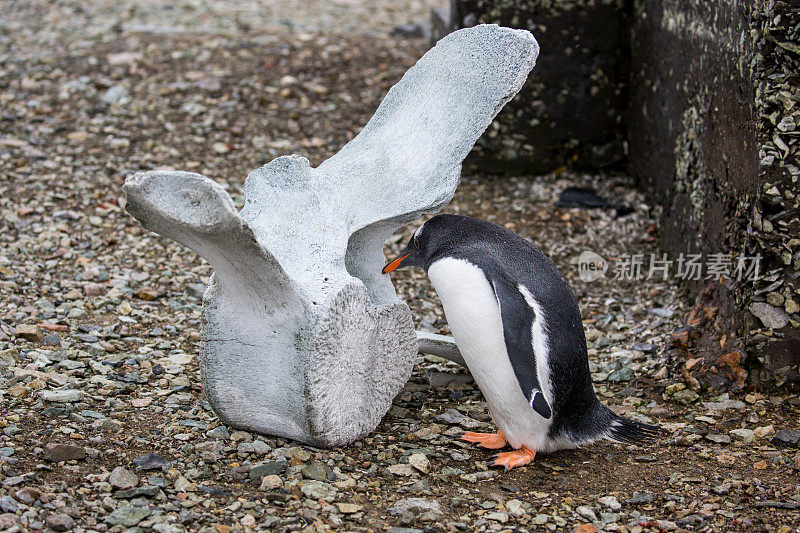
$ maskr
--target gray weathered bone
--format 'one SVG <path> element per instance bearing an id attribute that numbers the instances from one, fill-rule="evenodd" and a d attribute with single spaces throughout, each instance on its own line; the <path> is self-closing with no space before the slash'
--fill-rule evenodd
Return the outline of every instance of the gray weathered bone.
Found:
<path id="1" fill-rule="evenodd" d="M 466 368 L 467 366 L 453 338 L 454 337 L 423 331 L 417 331 L 418 353 L 437 356 L 454 362 Z"/>
<path id="2" fill-rule="evenodd" d="M 531 33 L 485 24 L 449 34 L 419 60 L 389 92 L 363 131 L 332 157 L 313 169 L 306 158 L 294 155 L 281 157 L 250 173 L 245 182 L 246 203 L 239 214 L 224 189 L 206 177 L 188 172 L 158 171 L 139 173 L 126 180 L 127 210 L 147 228 L 188 246 L 207 260 L 215 271 L 204 297 L 204 327 L 200 362 L 207 397 L 221 419 L 234 427 L 290 438 L 322 447 L 349 444 L 374 429 L 409 376 L 418 345 L 409 309 L 397 298 L 389 277 L 381 275 L 383 243 L 395 230 L 425 214 L 439 210 L 451 200 L 458 182 L 462 160 L 502 106 L 521 88 L 538 55 L 538 46 Z"/>

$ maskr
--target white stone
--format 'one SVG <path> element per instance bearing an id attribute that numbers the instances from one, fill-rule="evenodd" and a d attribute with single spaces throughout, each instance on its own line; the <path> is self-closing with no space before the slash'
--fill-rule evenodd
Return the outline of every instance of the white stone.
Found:
<path id="1" fill-rule="evenodd" d="M 530 32 L 483 24 L 450 34 L 429 51 L 392 88 L 362 132 L 318 168 L 311 168 L 307 159 L 294 155 L 281 157 L 250 173 L 245 183 L 246 206 L 238 214 L 229 195 L 217 183 L 199 174 L 173 171 L 140 172 L 126 180 L 127 210 L 147 228 L 184 244 L 204 257 L 216 270 L 203 299 L 205 325 L 200 360 L 207 399 L 223 421 L 232 426 L 325 447 L 347 445 L 373 431 L 410 375 L 418 345 L 408 306 L 398 300 L 389 276 L 382 275 L 384 241 L 398 228 L 448 204 L 459 182 L 461 162 L 500 109 L 522 86 L 538 55 L 538 45 Z"/>
<path id="2" fill-rule="evenodd" d="M 525 510 L 523 502 L 517 499 L 513 499 L 506 502 L 505 506 L 507 511 L 512 515 L 516 517 L 520 517 L 525 515 Z"/>
<path id="3" fill-rule="evenodd" d="M 621 505 L 615 496 L 605 496 L 598 498 L 599 503 L 613 511 L 619 510 L 621 507 Z"/>
<path id="4" fill-rule="evenodd" d="M 597 522 L 597 517 L 593 509 L 587 506 L 578 506 L 575 510 L 578 514 L 584 518 L 593 522 Z"/>
<path id="5" fill-rule="evenodd" d="M 415 472 L 414 468 L 408 464 L 399 463 L 392 465 L 387 468 L 388 472 L 395 475 L 404 477 L 413 476 Z"/>
<path id="6" fill-rule="evenodd" d="M 745 428 L 741 428 L 739 429 L 734 429 L 729 432 L 735 440 L 748 444 L 753 442 L 756 435 L 755 431 Z"/>
<path id="7" fill-rule="evenodd" d="M 408 459 L 411 466 L 423 473 L 428 473 L 430 464 L 430 461 L 424 453 L 416 453 L 410 455 Z"/>
<path id="8" fill-rule="evenodd" d="M 43 390 L 39 392 L 39 396 L 44 400 L 49 402 L 66 403 L 72 403 L 81 401 L 83 399 L 84 395 L 82 391 L 74 389 L 67 389 L 65 390 Z"/>
<path id="9" fill-rule="evenodd" d="M 111 105 L 116 104 L 123 103 L 128 100 L 129 94 L 126 88 L 120 85 L 116 85 L 111 87 L 106 91 L 102 97 L 102 101 L 106 103 Z"/>
<path id="10" fill-rule="evenodd" d="M 336 498 L 337 492 L 335 487 L 327 483 L 319 481 L 308 481 L 300 487 L 304 495 L 315 500 L 323 499 L 328 501 L 332 501 Z"/>
<path id="11" fill-rule="evenodd" d="M 425 512 L 429 512 L 436 515 L 440 515 L 442 513 L 440 505 L 438 501 L 421 498 L 407 498 L 396 502 L 386 510 L 391 516 L 398 516 L 407 511 Z"/>

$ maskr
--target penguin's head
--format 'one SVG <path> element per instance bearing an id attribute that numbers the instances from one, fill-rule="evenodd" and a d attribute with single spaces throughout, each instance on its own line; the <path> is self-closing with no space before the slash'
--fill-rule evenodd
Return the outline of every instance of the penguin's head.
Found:
<path id="1" fill-rule="evenodd" d="M 458 217 L 451 215 L 437 215 L 426 222 L 418 228 L 410 239 L 406 247 L 397 258 L 390 262 L 383 268 L 382 273 L 387 274 L 399 268 L 410 267 L 418 267 L 426 270 L 439 255 L 449 248 L 449 242 L 452 237 L 452 231 Z"/>
<path id="2" fill-rule="evenodd" d="M 388 263 L 382 270 L 382 274 L 387 274 L 399 268 L 414 266 L 424 268 L 425 264 L 423 260 L 425 255 L 425 247 L 427 243 L 427 235 L 423 238 L 425 223 L 414 232 L 406 247 L 397 258 Z"/>

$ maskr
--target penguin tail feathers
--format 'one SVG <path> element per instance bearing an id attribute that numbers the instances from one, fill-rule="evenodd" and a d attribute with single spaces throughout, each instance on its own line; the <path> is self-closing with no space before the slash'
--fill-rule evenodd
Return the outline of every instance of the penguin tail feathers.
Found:
<path id="1" fill-rule="evenodd" d="M 654 442 L 664 435 L 664 431 L 659 425 L 651 425 L 627 418 L 618 415 L 609 410 L 612 416 L 608 429 L 607 438 L 620 443 L 629 444 L 646 444 Z"/>

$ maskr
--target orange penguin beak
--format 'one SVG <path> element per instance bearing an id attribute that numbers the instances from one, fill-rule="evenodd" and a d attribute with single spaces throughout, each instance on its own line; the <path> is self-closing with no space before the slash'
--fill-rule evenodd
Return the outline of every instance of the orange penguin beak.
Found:
<path id="1" fill-rule="evenodd" d="M 403 260 L 411 254 L 404 255 L 395 259 L 386 265 L 382 270 L 382 274 L 387 274 L 393 271 L 398 268 L 401 264 Z"/>

